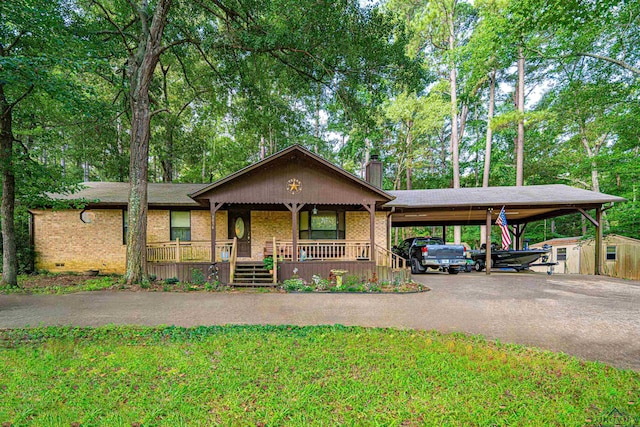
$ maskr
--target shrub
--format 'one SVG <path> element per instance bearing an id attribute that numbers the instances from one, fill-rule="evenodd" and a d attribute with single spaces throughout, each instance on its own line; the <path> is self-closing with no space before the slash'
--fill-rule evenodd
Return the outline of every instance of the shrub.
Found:
<path id="1" fill-rule="evenodd" d="M 358 276 L 354 275 L 347 275 L 343 280 L 343 286 L 347 288 L 351 288 L 352 287 L 361 285 L 362 281 Z"/>
<path id="2" fill-rule="evenodd" d="M 322 291 L 327 290 L 330 284 L 329 280 L 325 279 L 318 275 L 313 275 L 312 277 L 312 281 L 316 291 Z"/>
<path id="3" fill-rule="evenodd" d="M 191 272 L 191 276 L 192 282 L 195 285 L 199 286 L 204 285 L 206 281 L 204 273 L 199 269 L 193 268 Z"/>
<path id="4" fill-rule="evenodd" d="M 299 278 L 291 278 L 293 279 L 288 279 L 284 281 L 283 280 L 282 288 L 286 291 L 298 291 L 303 290 L 303 289 L 306 285 L 306 284 L 303 279 Z"/>

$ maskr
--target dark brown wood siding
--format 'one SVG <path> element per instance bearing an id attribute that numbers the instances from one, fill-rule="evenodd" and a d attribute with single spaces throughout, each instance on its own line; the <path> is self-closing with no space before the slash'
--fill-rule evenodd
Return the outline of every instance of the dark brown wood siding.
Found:
<path id="1" fill-rule="evenodd" d="M 374 261 L 319 261 L 289 262 L 286 261 L 279 264 L 281 266 L 278 275 L 278 282 L 294 277 L 293 270 L 297 268 L 296 275 L 310 283 L 314 274 L 324 278 L 328 278 L 331 270 L 347 270 L 345 276 L 354 275 L 364 280 L 372 279 L 375 271 L 376 276 L 379 281 L 400 282 L 404 282 L 411 279 L 410 269 L 400 269 L 382 266 L 376 266 Z"/>
<path id="2" fill-rule="evenodd" d="M 365 280 L 372 279 L 374 271 L 379 281 L 405 281 L 411 278 L 409 269 L 393 269 L 389 267 L 377 266 L 371 261 L 306 261 L 302 262 L 284 262 L 279 264 L 278 282 L 294 277 L 293 269 L 298 268 L 296 275 L 310 282 L 314 274 L 324 278 L 328 278 L 331 270 L 347 270 L 346 275 L 354 275 Z M 183 263 L 148 263 L 148 275 L 155 275 L 157 280 L 163 280 L 174 277 L 183 282 L 193 282 L 193 269 L 200 270 L 209 281 L 213 280 L 210 269 L 211 263 L 199 262 Z M 217 263 L 218 271 L 218 279 L 221 283 L 228 284 L 230 275 L 230 263 Z"/>
<path id="3" fill-rule="evenodd" d="M 205 278 L 209 278 L 209 282 L 213 280 L 211 267 L 213 263 L 207 262 L 187 262 L 183 263 L 147 263 L 148 275 L 155 275 L 157 280 L 164 280 L 170 278 L 176 278 L 182 282 L 193 282 L 193 269 L 198 270 L 202 272 Z M 229 282 L 229 263 L 217 263 L 218 270 L 218 280 L 225 284 Z"/>
<path id="4" fill-rule="evenodd" d="M 345 276 L 354 275 L 366 280 L 372 278 L 376 269 L 375 262 L 369 261 L 316 261 L 288 262 L 286 261 L 279 264 L 280 268 L 278 275 L 279 282 L 294 277 L 293 270 L 297 268 L 297 276 L 311 283 L 313 275 L 317 275 L 325 279 L 329 277 L 331 270 L 347 270 Z"/>
<path id="5" fill-rule="evenodd" d="M 338 174 L 329 168 L 298 153 L 291 153 L 291 155 L 271 162 L 258 169 L 250 171 L 198 197 L 215 201 L 229 203 L 252 203 L 279 204 L 290 203 L 333 204 L 341 204 L 354 205 L 387 201 L 382 196 L 343 175 Z M 293 194 L 289 191 L 288 184 L 293 178 L 300 182 L 300 191 Z"/>

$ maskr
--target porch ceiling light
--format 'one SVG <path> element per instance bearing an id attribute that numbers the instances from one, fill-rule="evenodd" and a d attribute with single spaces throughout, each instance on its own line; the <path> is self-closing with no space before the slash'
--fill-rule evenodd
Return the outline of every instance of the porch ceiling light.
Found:
<path id="1" fill-rule="evenodd" d="M 315 204 L 313 210 L 312 208 L 312 213 L 313 215 L 317 215 L 318 211 L 317 207 Z"/>

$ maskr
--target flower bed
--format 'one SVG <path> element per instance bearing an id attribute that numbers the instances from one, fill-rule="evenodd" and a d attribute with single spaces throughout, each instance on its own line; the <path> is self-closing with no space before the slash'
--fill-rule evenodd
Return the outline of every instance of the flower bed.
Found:
<path id="1" fill-rule="evenodd" d="M 379 281 L 375 275 L 369 279 L 360 277 L 353 275 L 349 275 L 339 278 L 332 274 L 329 278 L 325 279 L 317 275 L 313 276 L 310 283 L 301 278 L 295 278 L 284 280 L 280 288 L 287 292 L 312 292 L 335 293 L 404 293 L 423 292 L 431 290 L 426 286 L 412 281 L 408 282 L 399 282 Z"/>

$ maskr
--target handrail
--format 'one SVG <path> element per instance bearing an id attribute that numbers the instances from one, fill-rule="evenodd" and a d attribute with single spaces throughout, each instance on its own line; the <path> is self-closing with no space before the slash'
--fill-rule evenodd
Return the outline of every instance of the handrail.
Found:
<path id="1" fill-rule="evenodd" d="M 237 258 L 237 237 L 234 237 L 231 251 L 231 255 L 229 260 L 230 264 L 230 283 L 234 282 L 235 271 Z"/>
<path id="2" fill-rule="evenodd" d="M 273 283 L 275 286 L 278 282 L 277 283 L 278 259 L 277 252 L 275 251 L 276 245 L 276 240 L 275 235 L 272 240 L 274 251 L 273 256 L 272 254 L 273 264 Z"/>
<path id="3" fill-rule="evenodd" d="M 377 257 L 378 265 L 385 266 L 393 268 L 409 268 L 407 260 L 394 253 L 383 247 L 376 244 L 376 248 L 377 254 L 383 255 Z"/>

